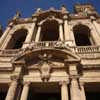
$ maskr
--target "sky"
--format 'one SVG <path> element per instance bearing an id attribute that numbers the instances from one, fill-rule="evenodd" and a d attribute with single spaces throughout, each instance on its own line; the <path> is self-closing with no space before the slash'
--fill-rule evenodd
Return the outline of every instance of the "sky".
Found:
<path id="1" fill-rule="evenodd" d="M 75 3 L 91 3 L 93 6 L 94 4 L 94 6 L 100 15 L 100 0 L 0 0 L 0 23 L 3 27 L 4 28 L 7 26 L 8 20 L 12 19 L 12 18 L 15 14 L 17 10 L 21 12 L 22 13 L 22 17 L 30 17 L 34 12 L 34 10 L 35 12 L 37 8 L 42 8 L 43 10 L 50 9 L 48 8 L 53 7 L 57 9 L 60 9 L 61 5 L 63 5 L 64 4 L 70 12 L 74 11 L 72 10 Z"/>

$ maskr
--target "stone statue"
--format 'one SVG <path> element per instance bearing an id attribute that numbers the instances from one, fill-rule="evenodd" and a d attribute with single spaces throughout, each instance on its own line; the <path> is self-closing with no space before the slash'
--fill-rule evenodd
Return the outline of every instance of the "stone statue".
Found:
<path id="1" fill-rule="evenodd" d="M 20 16 L 21 18 L 21 14 L 18 10 L 13 18 L 13 20 L 15 20 L 19 18 Z"/>

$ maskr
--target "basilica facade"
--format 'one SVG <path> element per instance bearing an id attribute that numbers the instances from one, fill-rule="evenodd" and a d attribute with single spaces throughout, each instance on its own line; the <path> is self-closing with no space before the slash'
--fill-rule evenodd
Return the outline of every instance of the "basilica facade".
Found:
<path id="1" fill-rule="evenodd" d="M 76 4 L 74 7 L 74 12 L 70 13 L 64 5 L 58 10 L 52 7 L 45 11 L 40 8 L 37 9 L 31 17 L 27 18 L 22 18 L 20 13 L 18 11 L 16 14 L 9 22 L 7 26 L 0 39 L 0 100 L 37 100 L 41 99 L 48 100 L 100 100 L 100 42 L 100 15 L 96 11 L 94 7 L 90 4 Z"/>

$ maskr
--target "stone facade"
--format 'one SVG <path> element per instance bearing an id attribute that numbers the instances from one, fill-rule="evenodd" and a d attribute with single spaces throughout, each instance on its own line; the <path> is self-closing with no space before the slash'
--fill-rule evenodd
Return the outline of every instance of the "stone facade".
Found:
<path id="1" fill-rule="evenodd" d="M 48 10 L 44 11 L 39 8 L 37 10 L 30 18 L 21 18 L 20 12 L 17 12 L 13 19 L 9 23 L 6 29 L 0 39 L 0 90 L 1 100 L 33 100 L 29 98 L 30 92 L 34 98 L 33 94 L 46 93 L 50 94 L 55 93 L 59 94 L 61 100 L 90 100 L 86 98 L 87 92 L 93 92 L 100 93 L 100 85 L 99 87 L 100 81 L 100 17 L 98 13 L 97 13 L 92 5 L 88 4 L 81 5 L 77 4 L 75 7 L 75 13 L 69 13 L 65 7 L 66 6 L 62 6 L 60 10 L 55 10 L 53 7 Z M 93 99 L 96 100 L 98 99 Z"/>

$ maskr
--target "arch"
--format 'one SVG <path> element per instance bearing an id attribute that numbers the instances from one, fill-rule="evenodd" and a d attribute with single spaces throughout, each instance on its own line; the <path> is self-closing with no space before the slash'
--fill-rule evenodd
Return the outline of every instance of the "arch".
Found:
<path id="1" fill-rule="evenodd" d="M 81 24 L 77 24 L 79 25 L 75 25 L 73 28 L 73 31 L 75 39 L 76 45 L 79 46 L 85 46 L 92 45 L 91 36 L 90 38 L 91 32 L 91 31 L 89 27 L 85 25 Z"/>
<path id="2" fill-rule="evenodd" d="M 53 20 L 47 20 L 46 23 L 45 21 L 41 27 L 42 28 L 41 31 L 41 35 L 40 38 L 41 36 L 41 41 L 57 41 L 59 38 L 59 26 L 57 21 Z"/>
<path id="3" fill-rule="evenodd" d="M 29 28 L 31 28 L 27 25 L 21 24 L 23 25 L 18 25 L 14 26 L 10 32 L 11 36 L 13 34 L 18 30 L 24 29 L 28 31 L 26 32 L 29 33 Z"/>
<path id="4" fill-rule="evenodd" d="M 21 29 L 17 30 L 13 33 L 11 38 L 7 45 L 6 49 L 18 49 L 22 47 L 23 43 L 25 40 L 28 32 L 27 29 Z"/>
<path id="5" fill-rule="evenodd" d="M 50 16 L 44 20 L 43 20 L 38 24 L 41 25 L 41 34 L 40 32 L 41 36 L 40 34 L 40 40 L 43 41 L 55 41 L 59 40 L 59 24 L 62 23 L 62 20 L 58 19 L 53 16 Z"/>

